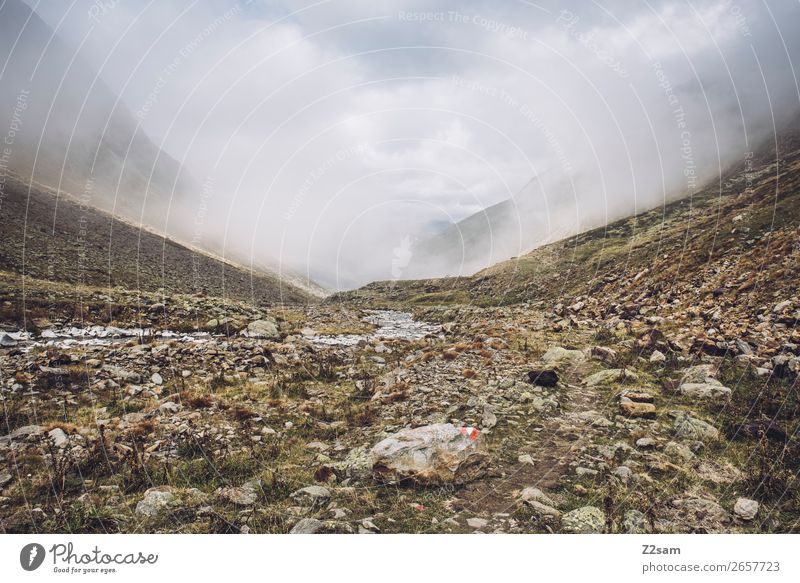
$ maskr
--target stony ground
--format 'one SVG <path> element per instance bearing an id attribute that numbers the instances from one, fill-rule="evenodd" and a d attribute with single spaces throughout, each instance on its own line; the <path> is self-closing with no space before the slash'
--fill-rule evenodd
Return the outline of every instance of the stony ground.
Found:
<path id="1" fill-rule="evenodd" d="M 606 322 L 576 318 L 567 324 L 559 313 L 522 306 L 491 308 L 465 306 L 417 309 L 416 318 L 443 325 L 440 331 L 416 341 L 372 339 L 351 347 L 319 346 L 309 341 L 313 334 L 364 333 L 371 329 L 361 310 L 339 304 L 247 312 L 245 307 L 220 311 L 201 325 L 213 334 L 196 341 L 179 338 L 127 339 L 108 346 L 25 347 L 25 342 L 1 350 L 3 434 L 0 438 L 0 523 L 6 532 L 784 532 L 796 531 L 800 510 L 797 487 L 797 351 L 792 328 L 781 323 L 800 306 L 796 296 L 765 311 L 765 333 L 791 351 L 765 357 L 748 345 L 720 356 L 692 350 L 674 324 L 638 314 Z M 62 327 L 67 320 L 38 320 L 39 330 Z"/>

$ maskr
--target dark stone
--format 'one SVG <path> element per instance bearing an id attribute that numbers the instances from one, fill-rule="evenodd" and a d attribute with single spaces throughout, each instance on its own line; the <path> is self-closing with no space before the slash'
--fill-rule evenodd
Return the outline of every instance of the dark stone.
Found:
<path id="1" fill-rule="evenodd" d="M 767 420 L 756 420 L 741 427 L 741 433 L 748 438 L 759 439 L 763 436 L 775 441 L 783 442 L 787 442 L 787 435 L 784 429 L 777 425 Z"/>
<path id="2" fill-rule="evenodd" d="M 692 347 L 692 352 L 699 353 L 704 353 L 713 356 L 726 356 L 729 351 L 728 346 L 723 342 L 717 342 L 711 339 L 705 338 L 696 338 Z"/>
<path id="3" fill-rule="evenodd" d="M 537 386 L 550 387 L 556 386 L 559 380 L 558 375 L 555 370 L 545 369 L 547 370 L 533 370 L 528 373 L 528 382 Z"/>
<path id="4" fill-rule="evenodd" d="M 621 307 L 619 314 L 621 319 L 629 320 L 635 318 L 639 313 L 641 308 L 640 304 L 634 303 L 627 303 Z"/>
<path id="5" fill-rule="evenodd" d="M 652 329 L 644 334 L 640 340 L 640 345 L 646 347 L 653 348 L 659 346 L 664 346 L 666 343 L 666 338 L 663 332 L 657 329 Z"/>

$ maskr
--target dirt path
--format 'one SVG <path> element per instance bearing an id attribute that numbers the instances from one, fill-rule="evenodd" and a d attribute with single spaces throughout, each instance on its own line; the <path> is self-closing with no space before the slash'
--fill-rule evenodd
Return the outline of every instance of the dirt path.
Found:
<path id="1" fill-rule="evenodd" d="M 605 406 L 605 399 L 596 388 L 565 384 L 560 397 L 562 405 L 558 413 L 532 424 L 521 426 L 519 431 L 532 433 L 529 443 L 520 449 L 519 455 L 529 454 L 534 463 L 505 462 L 494 468 L 489 478 L 469 484 L 459 492 L 455 508 L 482 515 L 512 512 L 517 503 L 516 493 L 527 487 L 535 487 L 544 491 L 553 490 L 559 487 L 572 468 L 570 464 L 577 459 L 578 453 L 593 442 L 603 430 L 591 424 L 600 417 Z M 532 434 L 534 427 L 540 430 Z M 573 371 L 577 375 L 582 371 Z"/>

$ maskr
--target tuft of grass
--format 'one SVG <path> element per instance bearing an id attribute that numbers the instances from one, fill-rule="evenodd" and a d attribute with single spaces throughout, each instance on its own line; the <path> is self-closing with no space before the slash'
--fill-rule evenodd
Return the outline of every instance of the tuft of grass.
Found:
<path id="1" fill-rule="evenodd" d="M 346 406 L 345 415 L 345 421 L 349 427 L 364 427 L 373 425 L 378 417 L 378 408 L 371 403 L 350 403 Z"/>

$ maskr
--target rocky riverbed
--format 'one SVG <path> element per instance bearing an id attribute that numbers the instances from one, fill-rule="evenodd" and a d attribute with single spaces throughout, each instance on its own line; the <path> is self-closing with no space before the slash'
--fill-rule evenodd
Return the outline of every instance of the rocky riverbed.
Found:
<path id="1" fill-rule="evenodd" d="M 354 334 L 321 335 L 310 332 L 306 334 L 308 340 L 317 345 L 330 346 L 353 346 L 361 344 L 366 345 L 371 340 L 401 340 L 414 341 L 439 331 L 441 326 L 415 320 L 411 313 L 394 310 L 370 310 L 363 320 L 376 326 L 376 330 L 370 333 Z"/>

